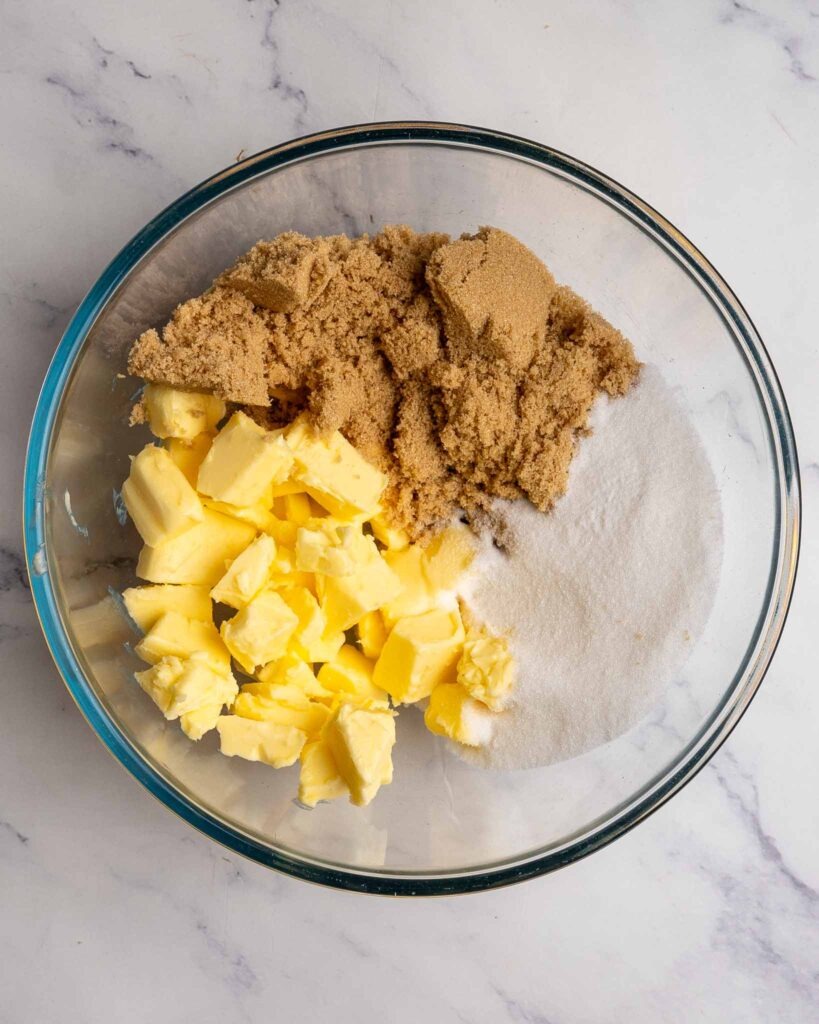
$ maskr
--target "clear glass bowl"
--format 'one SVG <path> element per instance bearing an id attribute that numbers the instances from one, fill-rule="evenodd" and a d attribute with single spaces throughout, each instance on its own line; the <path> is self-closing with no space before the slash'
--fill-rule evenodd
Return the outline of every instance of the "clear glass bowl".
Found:
<path id="1" fill-rule="evenodd" d="M 34 599 L 56 664 L 81 711 L 117 759 L 160 800 L 210 837 L 264 864 L 311 881 L 361 891 L 407 895 L 440 894 L 490 888 L 545 873 L 596 850 L 648 815 L 692 777 L 731 731 L 759 686 L 780 635 L 793 585 L 799 540 L 798 468 L 790 420 L 775 373 L 754 326 L 726 284 L 695 248 L 654 210 L 605 175 L 547 147 L 499 133 L 449 124 L 395 123 L 346 128 L 290 142 L 236 164 L 183 196 L 141 231 L 102 274 L 72 320 L 49 369 L 33 422 L 25 481 L 25 543 Z M 726 530 L 723 569 L 710 624 L 655 712 L 620 738 L 562 765 L 507 774 L 480 771 L 451 757 L 410 712 L 400 717 L 394 782 L 364 811 L 339 802 L 308 811 L 293 803 L 297 768 L 281 771 L 217 755 L 213 734 L 195 746 L 161 716 L 131 678 L 139 664 L 116 618 L 93 623 L 82 609 L 133 582 L 138 537 L 117 512 L 116 494 L 142 437 L 126 423 L 137 381 L 123 377 L 128 346 L 139 332 L 164 321 L 178 302 L 203 289 L 219 271 L 258 239 L 292 228 L 308 234 L 360 233 L 398 222 L 456 234 L 492 223 L 517 235 L 547 262 L 558 279 L 570 284 L 631 338 L 641 359 L 658 366 L 695 423 L 721 487 Z"/>

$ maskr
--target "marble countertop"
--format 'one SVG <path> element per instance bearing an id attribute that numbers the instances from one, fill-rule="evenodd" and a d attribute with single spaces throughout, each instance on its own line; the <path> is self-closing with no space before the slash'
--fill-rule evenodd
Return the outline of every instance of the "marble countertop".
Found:
<path id="1" fill-rule="evenodd" d="M 819 779 L 815 763 L 819 688 L 809 646 L 819 611 L 819 454 L 816 233 L 819 222 L 819 7 L 808 0 L 626 0 L 399 4 L 382 0 L 186 0 L 171 4 L 83 2 L 66 5 L 5 4 L 0 35 L 3 260 L 0 264 L 0 638 L 4 690 L 0 730 L 0 950 L 6 981 L 0 992 L 2 1021 L 366 1020 L 554 1024 L 674 1021 L 810 1022 L 819 999 Z M 536 138 L 602 168 L 657 207 L 707 254 L 743 300 L 769 348 L 791 407 L 801 454 L 806 518 L 800 576 L 788 626 L 767 679 L 739 728 L 699 776 L 664 808 L 614 845 L 555 875 L 491 894 L 432 901 L 384 901 L 317 889 L 250 864 L 191 831 L 119 769 L 86 725 L 60 682 L 41 638 L 25 579 L 18 513 L 26 432 L 42 376 L 71 313 L 105 263 L 150 217 L 185 189 L 244 154 L 306 132 L 353 122 L 429 117 L 486 125 Z"/>

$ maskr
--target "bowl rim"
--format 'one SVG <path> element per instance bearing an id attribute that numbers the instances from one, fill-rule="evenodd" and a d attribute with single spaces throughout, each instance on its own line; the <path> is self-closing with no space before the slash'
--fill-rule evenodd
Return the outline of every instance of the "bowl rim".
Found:
<path id="1" fill-rule="evenodd" d="M 756 694 L 779 642 L 793 594 L 801 536 L 801 498 L 798 459 L 790 415 L 776 371 L 750 317 L 723 278 L 688 239 L 642 199 L 602 172 L 553 148 L 512 134 L 468 125 L 427 121 L 395 121 L 350 125 L 297 138 L 259 152 L 211 176 L 166 207 L 123 247 L 89 290 L 66 329 L 46 373 L 33 418 L 26 457 L 23 499 L 23 530 L 25 557 L 35 607 L 50 653 L 73 699 L 106 748 L 151 794 L 205 835 L 245 857 L 303 880 L 339 889 L 393 896 L 449 895 L 497 888 L 551 872 L 604 847 L 652 814 L 695 776 L 729 736 Z M 250 180 L 291 164 L 340 150 L 394 143 L 449 146 L 482 150 L 535 164 L 583 187 L 633 221 L 682 264 L 738 335 L 767 423 L 777 474 L 776 547 L 764 606 L 742 664 L 706 723 L 666 770 L 613 811 L 599 828 L 595 823 L 555 848 L 481 867 L 442 872 L 359 871 L 276 850 L 208 814 L 165 780 L 135 749 L 97 699 L 76 658 L 62 624 L 48 568 L 45 544 L 45 476 L 53 429 L 63 392 L 83 343 L 104 306 L 134 267 L 161 239 L 210 202 Z"/>

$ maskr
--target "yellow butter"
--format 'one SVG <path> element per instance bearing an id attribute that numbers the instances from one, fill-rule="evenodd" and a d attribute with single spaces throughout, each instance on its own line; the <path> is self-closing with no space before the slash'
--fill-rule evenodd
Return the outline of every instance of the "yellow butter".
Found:
<path id="1" fill-rule="evenodd" d="M 153 547 L 146 545 L 140 554 L 136 570 L 138 577 L 156 583 L 193 584 L 212 586 L 223 576 L 227 564 L 249 545 L 256 535 L 256 529 L 251 525 L 205 507 L 203 521 L 176 537 L 165 540 Z"/>
<path id="2" fill-rule="evenodd" d="M 204 706 L 193 711 L 180 715 L 179 721 L 182 729 L 186 736 L 193 741 L 198 741 L 204 735 L 215 727 L 223 709 L 223 704 L 217 703 Z"/>
<path id="3" fill-rule="evenodd" d="M 304 492 L 287 494 L 276 500 L 281 502 L 282 507 L 281 518 L 299 525 L 305 524 L 312 516 L 312 511 L 310 501 L 308 495 Z"/>
<path id="4" fill-rule="evenodd" d="M 166 450 L 173 461 L 183 473 L 192 487 L 196 487 L 199 469 L 211 445 L 215 434 L 209 433 L 202 433 L 190 440 L 185 440 L 174 438 L 167 439 L 165 443 Z"/>
<path id="5" fill-rule="evenodd" d="M 317 673 L 317 680 L 325 689 L 339 695 L 344 699 L 351 699 L 355 702 L 368 701 L 388 703 L 387 694 L 373 684 L 373 662 L 351 645 L 344 645 L 333 660 L 323 665 Z"/>
<path id="6" fill-rule="evenodd" d="M 410 540 L 407 531 L 402 528 L 391 524 L 382 511 L 371 518 L 370 523 L 372 531 L 377 540 L 390 551 L 400 551 L 405 549 L 409 546 Z"/>
<path id="7" fill-rule="evenodd" d="M 199 470 L 197 490 L 214 499 L 239 506 L 252 506 L 262 499 L 271 483 L 285 481 L 294 460 L 281 431 L 267 431 L 241 412 L 236 412 L 216 437 Z"/>
<path id="8" fill-rule="evenodd" d="M 248 506 L 239 506 L 205 497 L 203 505 L 222 514 L 252 525 L 259 531 L 269 533 L 278 541 L 276 535 L 278 523 L 275 516 L 261 502 Z"/>
<path id="9" fill-rule="evenodd" d="M 388 631 L 380 612 L 375 611 L 364 614 L 357 624 L 358 639 L 362 652 L 366 657 L 374 660 L 379 656 L 387 639 Z"/>
<path id="10" fill-rule="evenodd" d="M 506 637 L 493 635 L 484 629 L 477 629 L 468 631 L 457 667 L 457 681 L 470 695 L 494 711 L 499 711 L 507 704 L 514 685 L 515 663 Z"/>
<path id="11" fill-rule="evenodd" d="M 376 514 L 378 510 L 379 500 L 387 482 L 386 476 L 368 463 L 352 445 L 337 431 L 325 437 L 315 434 L 303 416 L 286 431 L 286 442 L 295 456 L 294 478 L 302 482 L 307 492 L 327 511 L 342 518 Z"/>
<path id="12" fill-rule="evenodd" d="M 290 638 L 298 625 L 298 618 L 277 593 L 270 590 L 263 590 L 232 618 L 222 623 L 220 631 L 225 644 L 230 652 L 243 669 L 251 675 L 258 667 L 273 661 L 285 653 Z"/>
<path id="13" fill-rule="evenodd" d="M 269 697 L 266 693 L 250 692 L 243 686 L 233 705 L 232 712 L 236 715 L 261 721 L 270 721 L 300 729 L 310 738 L 317 737 L 333 713 L 325 704 L 310 700 L 305 697 L 303 701 L 281 700 Z"/>
<path id="14" fill-rule="evenodd" d="M 187 585 L 161 584 L 129 588 L 124 591 L 122 595 L 128 614 L 143 632 L 147 632 L 164 613 L 174 610 L 189 619 L 211 622 L 213 609 L 208 588 L 200 585 Z"/>
<path id="15" fill-rule="evenodd" d="M 225 573 L 211 591 L 211 596 L 214 601 L 226 604 L 236 609 L 244 607 L 268 582 L 276 553 L 276 544 L 272 537 L 266 534 L 261 534 L 252 541 L 250 545 L 235 558 Z"/>
<path id="16" fill-rule="evenodd" d="M 203 655 L 215 669 L 228 669 L 230 664 L 230 656 L 213 623 L 190 619 L 175 611 L 170 611 L 162 615 L 153 625 L 135 648 L 135 652 L 142 660 L 153 664 L 168 656 L 185 659 L 197 654 Z"/>
<path id="17" fill-rule="evenodd" d="M 476 544 L 474 536 L 466 525 L 459 523 L 454 523 L 436 535 L 424 550 L 426 575 L 433 590 L 445 590 L 453 588 L 471 566 L 476 553 Z"/>
<path id="18" fill-rule="evenodd" d="M 155 702 L 167 719 L 171 720 L 205 707 L 231 705 L 238 691 L 238 687 L 228 667 L 222 666 L 217 669 L 206 655 L 198 652 L 188 657 L 165 656 L 149 669 L 135 673 L 135 677 L 142 688 Z"/>
<path id="19" fill-rule="evenodd" d="M 260 682 L 268 686 L 284 686 L 298 690 L 306 696 L 315 699 L 327 699 L 333 695 L 319 683 L 310 665 L 294 653 L 288 652 L 282 657 L 266 665 L 258 671 L 257 677 Z"/>
<path id="20" fill-rule="evenodd" d="M 454 681 L 456 665 L 461 652 L 464 638 L 463 625 L 458 611 L 434 610 L 418 616 L 401 619 L 394 626 L 375 665 L 374 684 L 387 691 L 396 702 L 413 703 L 428 696 L 439 683 Z"/>
<path id="21" fill-rule="evenodd" d="M 316 662 L 325 649 L 323 639 L 327 624 L 325 616 L 314 594 L 307 587 L 297 586 L 286 586 L 279 590 L 280 596 L 297 617 L 298 623 L 291 637 L 289 648 L 306 662 Z"/>
<path id="22" fill-rule="evenodd" d="M 182 472 L 165 449 L 148 444 L 132 461 L 129 476 L 122 488 L 123 501 L 140 535 L 146 544 L 153 545 L 177 536 L 204 519 L 204 512 L 200 499 Z"/>
<path id="23" fill-rule="evenodd" d="M 328 576 L 316 578 L 322 583 L 319 595 L 330 632 L 346 631 L 358 622 L 366 613 L 377 609 L 393 599 L 401 590 L 401 582 L 380 554 L 372 537 L 367 536 L 360 539 L 360 548 L 356 553 L 354 571 L 346 576 L 336 577 Z"/>
<path id="24" fill-rule="evenodd" d="M 298 798 L 301 803 L 309 807 L 315 807 L 319 802 L 333 800 L 347 795 L 349 791 L 338 770 L 329 744 L 325 740 L 317 739 L 306 743 L 301 752 L 300 759 L 301 764 L 299 780 Z"/>
<path id="25" fill-rule="evenodd" d="M 395 742 L 395 730 L 394 713 L 388 710 L 359 708 L 345 703 L 340 706 L 325 730 L 325 737 L 339 772 L 349 789 L 351 802 L 361 807 L 369 804 L 381 786 L 391 783 L 393 774 L 392 749 Z"/>
<path id="26" fill-rule="evenodd" d="M 479 746 L 490 742 L 493 729 L 493 715 L 484 704 L 470 696 L 462 686 L 456 683 L 444 683 L 435 687 L 430 695 L 429 702 L 424 714 L 425 724 L 430 731 L 469 746 Z"/>
<path id="27" fill-rule="evenodd" d="M 307 738 L 305 733 L 295 727 L 274 722 L 253 720 L 233 715 L 224 715 L 219 718 L 216 727 L 220 737 L 220 751 L 227 756 L 238 756 L 251 761 L 259 761 L 277 768 L 286 767 L 294 763 L 298 758 Z"/>
<path id="28" fill-rule="evenodd" d="M 424 549 L 417 545 L 412 545 L 401 551 L 386 551 L 383 557 L 400 581 L 401 589 L 393 599 L 383 604 L 381 610 L 386 625 L 389 630 L 399 618 L 422 614 L 435 607 L 435 595 L 426 575 L 425 566 L 426 562 Z"/>
<path id="29" fill-rule="evenodd" d="M 295 550 L 295 567 L 299 570 L 333 576 L 349 576 L 355 569 L 356 526 L 339 526 L 331 521 L 320 529 L 313 529 L 303 526 L 297 530 Z"/>
<path id="30" fill-rule="evenodd" d="M 224 401 L 211 394 L 181 391 L 162 384 L 147 384 L 144 394 L 144 403 L 149 427 L 154 435 L 161 438 L 193 439 L 205 431 L 211 431 L 225 415 L 226 409 Z"/>

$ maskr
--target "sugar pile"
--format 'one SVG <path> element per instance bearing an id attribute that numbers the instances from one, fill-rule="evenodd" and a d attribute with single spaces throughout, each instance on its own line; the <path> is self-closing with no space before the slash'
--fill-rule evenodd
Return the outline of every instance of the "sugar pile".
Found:
<path id="1" fill-rule="evenodd" d="M 626 398 L 599 401 L 592 416 L 593 435 L 583 441 L 571 471 L 568 492 L 546 516 L 526 502 L 502 503 L 512 542 L 508 556 L 488 546 L 481 554 L 468 600 L 478 615 L 496 629 L 511 631 L 519 670 L 515 704 L 498 718 L 491 745 L 475 750 L 459 748 L 458 753 L 474 763 L 501 770 L 533 767 L 570 759 L 625 732 L 647 712 L 684 663 L 706 623 L 717 586 L 722 554 L 722 525 L 720 500 L 714 476 L 693 426 L 656 369 L 645 367 L 639 383 Z"/>

